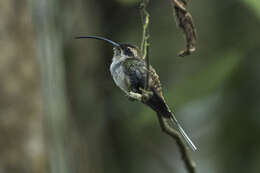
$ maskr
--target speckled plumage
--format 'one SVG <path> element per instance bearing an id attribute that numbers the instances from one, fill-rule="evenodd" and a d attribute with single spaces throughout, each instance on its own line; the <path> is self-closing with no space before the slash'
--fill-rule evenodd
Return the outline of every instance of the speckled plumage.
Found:
<path id="1" fill-rule="evenodd" d="M 110 71 L 117 86 L 123 90 L 128 96 L 135 98 L 139 95 L 143 98 L 144 94 L 143 91 L 148 90 L 145 88 L 147 79 L 147 66 L 145 61 L 140 57 L 138 53 L 138 49 L 133 46 L 121 44 L 120 47 L 114 47 L 114 55 L 112 63 L 110 67 Z M 164 99 L 162 92 L 162 88 L 160 82 L 159 77 L 156 72 L 152 66 L 149 67 L 149 85 L 148 92 L 153 94 L 147 99 L 141 101 L 154 110 L 158 115 L 169 119 L 176 124 L 179 131 L 184 138 L 192 149 L 196 150 L 195 146 L 189 138 L 167 105 Z"/>
<path id="2" fill-rule="evenodd" d="M 117 86 L 125 92 L 132 92 L 142 94 L 142 91 L 139 89 L 145 89 L 147 77 L 147 67 L 146 62 L 137 55 L 131 54 L 129 49 L 128 55 L 115 53 L 115 56 L 111 65 L 110 70 L 114 80 Z M 162 90 L 158 75 L 152 66 L 149 67 L 149 88 L 153 93 L 152 97 L 144 103 L 161 115 L 169 118 L 171 116 L 171 112 L 165 102 L 162 94 Z M 117 57 L 117 55 L 121 57 Z"/>

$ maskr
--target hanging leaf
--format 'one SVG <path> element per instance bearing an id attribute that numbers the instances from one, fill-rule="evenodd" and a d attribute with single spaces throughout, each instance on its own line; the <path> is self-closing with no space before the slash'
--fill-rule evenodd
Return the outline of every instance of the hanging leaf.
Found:
<path id="1" fill-rule="evenodd" d="M 175 14 L 176 22 L 178 26 L 183 32 L 185 36 L 186 42 L 186 49 L 180 52 L 178 55 L 182 57 L 189 55 L 196 50 L 196 39 L 197 41 L 196 31 L 191 14 L 187 11 L 185 7 L 187 4 L 185 0 L 172 0 L 173 5 Z"/>

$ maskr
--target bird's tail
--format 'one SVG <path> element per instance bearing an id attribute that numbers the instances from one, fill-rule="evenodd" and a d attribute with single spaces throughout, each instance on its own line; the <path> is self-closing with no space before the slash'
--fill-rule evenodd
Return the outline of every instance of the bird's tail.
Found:
<path id="1" fill-rule="evenodd" d="M 152 97 L 145 103 L 150 107 L 155 111 L 156 111 L 159 116 L 162 116 L 171 120 L 172 123 L 173 121 L 174 126 L 177 126 L 177 129 L 181 135 L 182 135 L 186 142 L 190 147 L 193 151 L 197 150 L 196 146 L 194 144 L 183 129 L 180 124 L 177 120 L 174 114 L 172 113 L 162 97 L 152 88 L 153 93 L 154 93 Z"/>
<path id="2" fill-rule="evenodd" d="M 197 150 L 197 148 L 192 141 L 188 136 L 178 121 L 175 116 L 171 113 L 172 114 L 170 118 L 173 123 L 176 124 L 178 130 L 185 140 L 186 142 L 193 151 Z"/>

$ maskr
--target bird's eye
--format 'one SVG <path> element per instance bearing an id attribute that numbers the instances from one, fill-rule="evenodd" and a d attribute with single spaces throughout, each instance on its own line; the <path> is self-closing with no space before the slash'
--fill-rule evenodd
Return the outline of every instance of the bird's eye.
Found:
<path id="1" fill-rule="evenodd" d="M 133 56 L 133 55 L 132 51 L 128 48 L 127 47 L 124 51 L 125 55 L 132 56 Z"/>
<path id="2" fill-rule="evenodd" d="M 127 53 L 132 55 L 132 51 L 128 48 L 127 49 Z"/>

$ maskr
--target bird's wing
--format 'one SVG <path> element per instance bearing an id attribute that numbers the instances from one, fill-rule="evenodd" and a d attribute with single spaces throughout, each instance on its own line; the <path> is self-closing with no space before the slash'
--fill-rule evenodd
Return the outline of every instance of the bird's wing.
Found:
<path id="1" fill-rule="evenodd" d="M 137 58 L 129 58 L 124 61 L 124 70 L 125 74 L 127 74 L 129 78 L 130 86 L 131 86 L 130 90 L 139 91 L 139 89 L 140 87 L 144 89 L 145 89 L 145 85 L 147 78 L 147 68 L 146 63 L 143 59 Z M 153 89 L 157 94 L 163 98 L 161 84 L 158 76 L 154 68 L 150 65 L 149 70 L 149 88 Z"/>
<path id="2" fill-rule="evenodd" d="M 123 64 L 124 67 L 124 71 L 128 78 L 127 83 L 128 81 L 129 90 L 135 92 L 141 93 L 142 92 L 138 89 L 140 88 L 144 88 L 145 86 L 146 78 L 146 74 L 147 70 L 146 69 L 145 62 L 140 59 L 136 58 L 129 58 L 125 60 Z"/>

